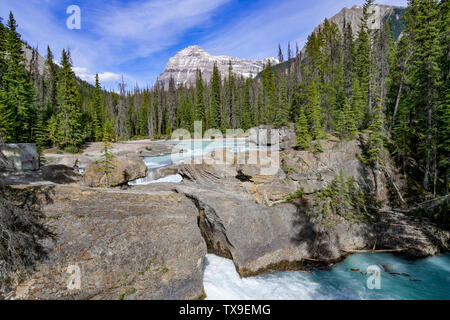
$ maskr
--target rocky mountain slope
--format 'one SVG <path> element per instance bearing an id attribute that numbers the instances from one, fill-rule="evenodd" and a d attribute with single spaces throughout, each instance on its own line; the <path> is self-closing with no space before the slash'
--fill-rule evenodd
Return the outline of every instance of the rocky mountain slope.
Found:
<path id="1" fill-rule="evenodd" d="M 401 31 L 403 23 L 402 23 L 401 19 L 406 9 L 403 7 L 383 5 L 373 5 L 369 11 L 372 15 L 370 23 L 370 27 L 373 29 L 379 29 L 387 19 L 391 19 L 394 31 L 396 37 L 398 37 Z M 328 19 L 332 23 L 336 23 L 341 31 L 344 29 L 344 23 L 351 23 L 353 34 L 356 36 L 359 30 L 363 13 L 363 7 L 356 5 L 351 8 L 343 8 L 339 13 Z M 317 32 L 323 25 L 323 23 L 315 28 L 314 32 Z"/>
<path id="2" fill-rule="evenodd" d="M 179 52 L 169 60 L 165 70 L 158 78 L 158 83 L 167 88 L 171 77 L 173 77 L 176 85 L 187 85 L 195 83 L 197 69 L 201 70 L 203 75 L 204 80 L 209 81 L 212 75 L 214 63 L 217 63 L 219 70 L 222 75 L 228 74 L 230 60 L 232 65 L 234 74 L 246 77 L 253 77 L 257 75 L 269 61 L 273 64 L 280 62 L 274 58 L 268 58 L 261 60 L 254 60 L 244 59 L 226 56 L 213 56 L 198 46 L 191 46 Z"/>

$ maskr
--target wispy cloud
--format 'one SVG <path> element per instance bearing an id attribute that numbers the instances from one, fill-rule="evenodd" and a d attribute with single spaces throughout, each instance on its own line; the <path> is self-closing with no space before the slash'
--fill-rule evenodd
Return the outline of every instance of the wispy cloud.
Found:
<path id="1" fill-rule="evenodd" d="M 345 7 L 351 7 L 356 4 L 362 5 L 365 1 L 361 0 L 319 0 L 315 1 L 293 0 L 285 0 L 281 1 L 268 1 L 262 5 L 238 17 L 233 21 L 212 33 L 201 43 L 204 48 L 214 54 L 225 54 L 250 58 L 259 59 L 277 54 L 278 44 L 280 44 L 286 49 L 287 43 L 291 42 L 295 51 L 295 42 L 299 43 L 300 49 L 304 45 L 309 34 L 313 31 L 314 27 L 321 23 L 325 18 L 333 16 Z M 375 3 L 384 4 L 406 6 L 407 0 L 382 0 Z"/>
<path id="2" fill-rule="evenodd" d="M 76 74 L 79 77 L 83 80 L 90 82 L 94 82 L 95 80 L 95 74 L 90 73 L 88 69 L 83 67 L 74 67 L 73 70 Z M 121 75 L 116 73 L 110 72 L 103 72 L 105 73 L 100 73 L 98 74 L 100 82 L 119 82 L 121 78 Z"/>
<path id="3" fill-rule="evenodd" d="M 60 3 L 56 5 L 48 1 L 31 0 L 27 1 L 2 0 L 0 7 L 0 15 L 6 17 L 10 9 L 14 12 L 25 40 L 29 41 L 32 46 L 38 45 L 42 53 L 48 43 L 58 53 L 64 48 L 70 48 L 72 59 L 77 67 L 77 74 L 82 78 L 91 82 L 94 74 L 99 72 L 104 81 L 112 82 L 112 86 L 117 80 L 117 74 L 124 74 L 126 80 L 132 83 L 139 82 L 148 83 L 150 79 L 156 79 L 155 70 L 140 70 L 139 75 L 128 74 L 128 67 L 135 64 L 136 59 L 152 59 L 151 54 L 162 51 L 178 43 L 189 29 L 208 23 L 213 13 L 222 5 L 232 0 L 150 0 L 127 3 L 123 1 L 114 1 L 109 3 L 93 1 L 87 1 L 80 4 L 82 19 L 82 30 L 67 30 L 65 22 L 68 16 L 65 11 L 66 6 Z M 143 79 L 145 72 L 149 79 Z"/>

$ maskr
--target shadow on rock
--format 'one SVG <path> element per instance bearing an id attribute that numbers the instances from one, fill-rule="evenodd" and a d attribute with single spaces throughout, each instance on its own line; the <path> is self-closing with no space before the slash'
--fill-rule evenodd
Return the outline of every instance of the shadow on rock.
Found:
<path id="1" fill-rule="evenodd" d="M 36 264 L 46 258 L 48 253 L 41 243 L 44 239 L 54 238 L 50 231 L 41 223 L 43 215 L 40 209 L 43 201 L 51 201 L 49 193 L 51 188 L 36 193 L 31 191 L 15 190 L 0 186 L 0 298 L 2 298 L 20 279 L 26 272 L 32 270 Z"/>

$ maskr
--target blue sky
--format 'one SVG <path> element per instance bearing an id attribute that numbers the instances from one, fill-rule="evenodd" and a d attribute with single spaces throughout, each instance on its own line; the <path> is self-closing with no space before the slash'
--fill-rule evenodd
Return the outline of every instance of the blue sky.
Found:
<path id="1" fill-rule="evenodd" d="M 38 47 L 41 54 L 45 54 L 48 44 L 58 59 L 63 48 L 70 48 L 75 71 L 81 78 L 92 82 L 94 73 L 99 73 L 103 86 L 108 89 L 116 90 L 119 79 L 122 75 L 130 88 L 136 83 L 141 87 L 151 86 L 159 74 L 163 72 L 168 59 L 189 45 L 198 45 L 214 55 L 226 55 L 245 58 L 258 59 L 276 55 L 279 42 L 285 48 L 288 42 L 295 43 L 302 47 L 307 37 L 324 18 L 333 16 L 344 7 L 363 4 L 363 0 L 200 0 L 111 0 L 107 1 L 93 0 L 0 0 L 0 16 L 6 20 L 11 9 L 14 13 L 22 36 L 30 45 Z M 66 21 L 69 16 L 65 11 L 69 5 L 78 5 L 81 10 L 81 30 L 69 30 L 66 26 Z M 406 5 L 407 0 L 379 0 L 378 4 Z"/>

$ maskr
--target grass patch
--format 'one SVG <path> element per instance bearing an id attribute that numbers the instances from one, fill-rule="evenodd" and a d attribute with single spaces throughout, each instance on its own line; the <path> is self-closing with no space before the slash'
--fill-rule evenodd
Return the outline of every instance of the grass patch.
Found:
<path id="1" fill-rule="evenodd" d="M 292 202 L 298 199 L 302 199 L 306 196 L 305 195 L 303 188 L 299 189 L 295 192 L 296 193 L 291 194 L 286 198 L 285 202 Z"/>
<path id="2" fill-rule="evenodd" d="M 126 297 L 133 294 L 137 292 L 136 288 L 133 287 L 129 289 L 124 293 L 119 296 L 119 300 L 124 300 L 125 298 Z"/>

